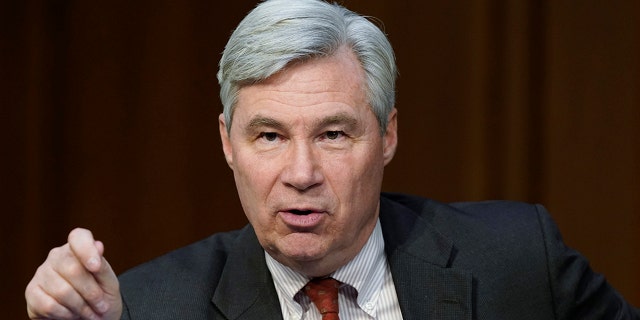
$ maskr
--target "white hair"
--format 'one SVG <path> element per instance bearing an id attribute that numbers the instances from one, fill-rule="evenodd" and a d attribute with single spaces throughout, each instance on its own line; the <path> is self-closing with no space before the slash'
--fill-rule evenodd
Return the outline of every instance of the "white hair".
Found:
<path id="1" fill-rule="evenodd" d="M 393 50 L 385 34 L 368 19 L 336 4 L 332 4 L 319 0 L 268 0 L 261 3 L 242 20 L 229 39 L 219 64 L 218 80 L 221 87 L 220 94 L 228 131 L 231 127 L 233 113 L 239 91 L 243 86 L 260 82 L 275 74 L 294 61 L 304 61 L 315 57 L 330 56 L 343 46 L 350 48 L 357 56 L 365 73 L 368 102 L 377 118 L 383 134 L 386 129 L 388 116 L 395 104 L 395 82 L 397 74 Z"/>

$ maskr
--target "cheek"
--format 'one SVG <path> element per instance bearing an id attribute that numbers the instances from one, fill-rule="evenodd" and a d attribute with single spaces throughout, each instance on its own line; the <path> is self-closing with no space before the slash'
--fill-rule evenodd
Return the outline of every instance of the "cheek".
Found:
<path id="1" fill-rule="evenodd" d="M 325 167 L 325 172 L 331 182 L 332 187 L 337 197 L 342 198 L 342 204 L 348 206 L 358 206 L 372 198 L 378 198 L 380 190 L 384 165 L 383 159 L 380 153 L 375 153 L 368 150 L 370 152 L 352 153 L 347 156 L 334 158 L 329 164 L 329 168 Z"/>
<path id="2" fill-rule="evenodd" d="M 259 212 L 265 208 L 265 203 L 269 188 L 271 178 L 268 168 L 261 167 L 259 159 L 253 159 L 244 155 L 236 153 L 234 156 L 234 177 L 238 193 L 244 210 L 247 216 L 250 220 L 255 219 Z"/>
<path id="3" fill-rule="evenodd" d="M 258 190 L 271 179 L 276 173 L 276 166 L 274 161 L 266 159 L 252 150 L 250 145 L 240 144 L 235 146 L 233 155 L 235 167 L 234 172 L 237 182 L 242 182 L 245 188 L 249 188 Z"/>
<path id="4" fill-rule="evenodd" d="M 377 152 L 379 148 L 373 148 L 368 146 L 367 148 L 362 148 L 362 150 L 357 150 L 347 155 L 342 159 L 340 167 L 344 174 L 354 180 L 356 185 L 358 184 L 358 180 L 363 181 L 369 181 L 381 178 L 380 173 L 384 166 L 384 160 L 381 151 Z"/>

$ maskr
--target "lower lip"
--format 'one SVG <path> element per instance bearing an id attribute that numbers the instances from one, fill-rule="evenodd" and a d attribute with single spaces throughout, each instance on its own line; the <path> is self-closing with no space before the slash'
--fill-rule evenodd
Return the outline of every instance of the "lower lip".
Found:
<path id="1" fill-rule="evenodd" d="M 321 224 L 325 213 L 316 212 L 305 215 L 300 215 L 294 214 L 290 212 L 280 212 L 279 214 L 281 218 L 286 225 L 291 228 L 302 228 L 306 229 L 313 228 Z"/>

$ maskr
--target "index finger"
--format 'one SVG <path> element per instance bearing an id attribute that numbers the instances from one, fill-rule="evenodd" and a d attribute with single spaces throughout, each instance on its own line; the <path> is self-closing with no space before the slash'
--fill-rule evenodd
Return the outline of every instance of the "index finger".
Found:
<path id="1" fill-rule="evenodd" d="M 103 247 L 97 244 L 91 231 L 83 228 L 76 228 L 69 233 L 68 242 L 72 252 L 88 271 L 95 273 L 101 270 Z"/>

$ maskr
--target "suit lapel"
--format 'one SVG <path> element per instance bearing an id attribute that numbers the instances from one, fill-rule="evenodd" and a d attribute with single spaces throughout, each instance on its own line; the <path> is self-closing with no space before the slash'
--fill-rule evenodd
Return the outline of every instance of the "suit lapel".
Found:
<path id="1" fill-rule="evenodd" d="M 264 252 L 258 241 L 252 228 L 248 225 L 242 232 L 233 248 L 229 249 L 229 256 L 212 300 L 217 309 L 228 319 L 258 320 L 273 319 L 282 319 L 281 309 L 275 288 L 264 258 Z"/>
<path id="2" fill-rule="evenodd" d="M 452 241 L 440 234 L 429 222 L 406 207 L 383 197 L 381 201 L 380 217 L 385 243 L 385 249 L 393 277 L 400 305 L 404 319 L 472 319 L 472 275 L 468 272 L 450 268 L 451 261 L 455 258 L 455 250 Z M 264 251 L 258 242 L 254 230 L 249 226 L 242 231 L 230 253 L 212 300 L 217 309 L 228 319 L 245 319 L 249 320 L 282 319 L 281 309 L 275 288 L 264 258 Z M 429 208 L 425 208 L 425 214 L 436 214 Z"/>
<path id="3" fill-rule="evenodd" d="M 409 209 L 395 202 L 390 201 L 383 197 L 381 201 L 380 218 L 385 240 L 385 248 L 404 319 L 472 319 L 472 277 L 470 273 L 450 268 L 450 261 L 455 258 L 455 251 L 452 241 L 440 234 L 432 225 Z"/>

